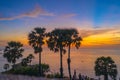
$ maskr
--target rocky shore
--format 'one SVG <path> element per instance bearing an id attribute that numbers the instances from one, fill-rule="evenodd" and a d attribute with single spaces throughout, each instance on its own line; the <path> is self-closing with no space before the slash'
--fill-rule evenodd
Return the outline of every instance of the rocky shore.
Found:
<path id="1" fill-rule="evenodd" d="M 0 80 L 64 80 L 62 79 L 51 79 L 39 77 L 29 76 L 17 75 L 10 75 L 4 74 L 0 74 Z"/>

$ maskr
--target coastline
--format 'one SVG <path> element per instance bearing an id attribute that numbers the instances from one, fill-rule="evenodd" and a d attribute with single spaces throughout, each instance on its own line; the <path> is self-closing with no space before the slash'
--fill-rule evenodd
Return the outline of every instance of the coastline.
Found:
<path id="1" fill-rule="evenodd" d="M 22 75 L 18 75 L 4 74 L 0 74 L 0 80 L 69 80 L 67 79 L 58 79 L 54 78 L 50 79 L 43 77 L 38 77 L 30 76 Z"/>

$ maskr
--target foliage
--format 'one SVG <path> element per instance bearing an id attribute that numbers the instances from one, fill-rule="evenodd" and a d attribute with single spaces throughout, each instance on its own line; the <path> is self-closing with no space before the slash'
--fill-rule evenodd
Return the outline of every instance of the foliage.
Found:
<path id="1" fill-rule="evenodd" d="M 98 76 L 103 75 L 105 75 L 103 76 L 107 78 L 108 76 L 108 75 L 113 79 L 115 79 L 117 75 L 117 67 L 115 63 L 112 59 L 111 57 L 101 57 L 97 58 L 97 60 L 95 62 L 95 74 Z"/>
<path id="2" fill-rule="evenodd" d="M 58 72 L 53 74 L 49 74 L 48 73 L 47 78 L 61 78 L 60 74 Z"/>
<path id="3" fill-rule="evenodd" d="M 28 66 L 28 62 L 29 63 L 27 58 L 23 58 L 21 62 L 21 65 L 24 66 Z"/>
<path id="4" fill-rule="evenodd" d="M 68 48 L 68 57 L 67 61 L 68 65 L 68 71 L 70 80 L 72 80 L 71 72 L 70 61 L 71 63 L 70 54 L 70 50 L 72 45 L 73 45 L 78 49 L 80 46 L 82 39 L 79 35 L 78 31 L 76 29 L 70 28 L 72 29 L 63 29 L 64 33 L 65 31 L 64 35 L 65 39 L 65 43 Z"/>
<path id="5" fill-rule="evenodd" d="M 32 30 L 31 33 L 30 32 L 28 36 L 29 44 L 30 45 L 34 48 L 34 52 L 37 53 L 41 53 L 42 51 L 42 45 L 44 44 L 45 30 L 47 29 L 43 28 L 34 28 L 33 32 Z"/>
<path id="6" fill-rule="evenodd" d="M 64 34 L 66 46 L 69 46 L 73 45 L 78 49 L 80 46 L 82 39 L 79 35 L 78 31 L 76 29 L 72 28 L 70 29 L 63 29 L 63 30 L 65 33 Z"/>
<path id="7" fill-rule="evenodd" d="M 35 58 L 34 57 L 32 54 L 30 54 L 25 58 L 23 58 L 21 64 L 23 65 L 21 66 L 26 66 L 33 61 L 31 60 Z"/>
<path id="8" fill-rule="evenodd" d="M 55 52 L 57 52 L 61 50 L 62 53 L 65 53 L 67 51 L 64 49 L 65 45 L 65 39 L 64 34 L 65 32 L 61 29 L 56 29 L 51 32 L 47 34 L 48 40 L 47 39 L 47 44 L 49 49 Z"/>
<path id="9" fill-rule="evenodd" d="M 39 71 L 40 77 L 42 75 L 41 68 L 41 58 L 42 46 L 45 42 L 44 43 L 45 31 L 47 29 L 43 28 L 34 28 L 33 32 L 32 30 L 31 33 L 30 32 L 28 36 L 29 44 L 30 45 L 33 47 L 34 51 L 34 53 L 39 53 Z"/>
<path id="10" fill-rule="evenodd" d="M 61 29 L 56 29 L 51 32 L 47 34 L 48 40 L 47 39 L 47 44 L 49 49 L 55 52 L 58 52 L 59 50 L 60 54 L 60 73 L 62 79 L 63 77 L 63 68 L 62 59 L 63 53 L 66 53 L 65 46 L 65 42 L 66 38 L 64 37 L 65 31 Z"/>
<path id="11" fill-rule="evenodd" d="M 23 46 L 24 45 L 19 42 L 12 41 L 7 43 L 9 44 L 5 47 L 3 57 L 6 58 L 9 63 L 15 64 L 17 59 L 21 58 L 22 56 L 22 52 L 25 50 L 22 48 Z"/>
<path id="12" fill-rule="evenodd" d="M 78 49 L 80 46 L 81 42 L 79 42 L 83 40 L 81 39 L 83 38 L 79 37 L 78 32 L 76 29 L 56 29 L 46 35 L 49 37 L 47 41 L 48 47 L 49 49 L 55 52 L 61 51 L 60 52 L 61 57 L 60 55 L 61 60 L 60 61 L 62 66 L 62 54 L 66 52 L 65 48 L 66 46 L 69 47 L 68 56 L 69 54 L 69 60 L 68 58 L 69 64 L 69 71 L 70 73 L 68 74 L 71 74 L 70 69 L 70 48 L 72 44 L 75 45 L 76 48 Z M 60 72 L 62 76 L 63 73 Z"/>
<path id="13" fill-rule="evenodd" d="M 32 65 L 30 66 L 22 66 L 18 68 L 9 70 L 9 71 L 4 72 L 4 73 L 15 74 L 27 75 L 32 76 L 39 76 L 38 72 L 39 74 L 39 65 Z M 48 64 L 41 64 L 42 68 L 42 73 L 43 75 L 41 76 L 45 76 L 45 75 L 49 70 L 50 72 L 50 68 Z"/>
<path id="14" fill-rule="evenodd" d="M 8 65 L 10 64 L 4 64 L 3 68 L 7 71 L 7 68 L 8 70 L 10 66 Z"/>

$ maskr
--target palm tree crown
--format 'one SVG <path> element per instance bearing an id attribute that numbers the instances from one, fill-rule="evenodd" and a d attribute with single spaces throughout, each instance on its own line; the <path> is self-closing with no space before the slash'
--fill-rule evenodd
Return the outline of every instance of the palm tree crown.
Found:
<path id="1" fill-rule="evenodd" d="M 64 32 L 67 32 L 63 35 L 66 37 L 66 42 L 65 42 L 67 46 L 72 45 L 70 44 L 76 45 L 74 46 L 78 49 L 80 46 L 82 39 L 79 35 L 78 31 L 76 29 L 72 28 L 70 29 L 64 29 Z"/>
<path id="2" fill-rule="evenodd" d="M 34 48 L 34 52 L 37 53 L 42 52 L 42 46 L 44 43 L 45 30 L 47 29 L 43 28 L 34 28 L 34 29 L 31 33 L 30 32 L 28 37 L 29 41 L 29 44 Z"/>
<path id="3" fill-rule="evenodd" d="M 104 80 L 108 80 L 108 75 L 113 79 L 115 80 L 117 75 L 117 67 L 115 63 L 112 59 L 111 57 L 100 57 L 99 59 L 98 57 L 95 63 L 95 73 L 97 76 L 104 75 Z"/>
<path id="4" fill-rule="evenodd" d="M 6 60 L 11 63 L 13 63 L 13 67 L 15 64 L 17 59 L 18 59 L 23 56 L 22 55 L 21 53 L 25 50 L 22 48 L 23 46 L 24 45 L 19 42 L 12 41 L 7 43 L 9 44 L 5 47 L 3 56 L 8 59 Z"/>

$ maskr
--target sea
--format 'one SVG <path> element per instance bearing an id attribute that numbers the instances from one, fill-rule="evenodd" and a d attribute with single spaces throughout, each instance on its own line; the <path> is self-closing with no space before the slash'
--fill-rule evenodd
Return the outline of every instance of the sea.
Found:
<path id="1" fill-rule="evenodd" d="M 81 48 L 77 49 L 75 48 L 71 48 L 71 66 L 72 76 L 74 72 L 74 70 L 76 70 L 77 76 L 80 72 L 82 75 L 86 75 L 92 78 L 98 79 L 99 77 L 95 75 L 95 69 L 94 71 L 95 63 L 96 59 L 99 57 L 103 56 L 108 57 L 108 56 L 112 58 L 115 62 L 117 66 L 118 73 L 117 78 L 118 80 L 120 77 L 120 49 L 114 49 L 116 48 L 111 49 L 107 48 Z M 42 63 L 44 63 L 49 64 L 51 72 L 54 73 L 55 73 L 59 72 L 60 64 L 60 56 L 59 52 L 55 53 L 54 52 L 49 50 L 49 49 L 45 47 L 43 48 L 42 57 Z M 29 55 L 29 54 L 33 54 L 35 57 L 35 58 L 32 62 L 32 64 L 37 64 L 38 62 L 38 54 L 34 54 L 34 50 L 30 47 L 25 47 L 25 51 L 22 53 L 24 58 L 25 57 Z M 68 54 L 66 53 L 64 54 L 63 55 L 63 65 L 64 75 L 67 76 L 68 76 L 67 60 Z M 0 50 L 0 72 L 4 71 L 3 66 L 7 62 L 5 58 L 3 58 L 3 53 L 2 55 L 3 49 L 2 47 Z M 19 63 L 21 59 L 16 62 Z M 103 76 L 100 76 L 100 78 L 103 78 Z"/>

